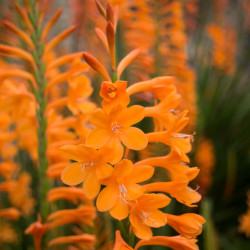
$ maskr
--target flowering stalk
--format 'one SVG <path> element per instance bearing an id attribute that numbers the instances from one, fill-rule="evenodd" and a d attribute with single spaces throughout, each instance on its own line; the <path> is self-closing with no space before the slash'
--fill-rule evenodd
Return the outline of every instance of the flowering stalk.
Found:
<path id="1" fill-rule="evenodd" d="M 46 64 L 43 59 L 44 49 L 44 43 L 41 38 L 42 38 L 42 31 L 43 29 L 40 23 L 40 14 L 37 8 L 36 1 L 31 1 L 30 5 L 31 9 L 29 13 L 29 19 L 33 26 L 33 31 L 31 35 L 32 40 L 34 44 L 34 50 L 32 51 L 32 55 L 34 59 L 35 64 L 34 75 L 37 85 L 37 89 L 34 89 L 34 94 L 36 98 L 38 105 L 36 109 L 36 115 L 38 123 L 37 129 L 38 143 L 38 159 L 39 193 L 39 198 L 38 207 L 43 221 L 47 218 L 49 211 L 49 204 L 46 200 L 46 196 L 49 189 L 49 182 L 46 176 L 46 171 L 48 166 L 48 162 L 46 154 L 47 144 L 46 130 L 47 126 L 47 119 L 45 116 L 45 112 L 47 104 L 47 100 L 45 96 L 45 90 L 47 82 L 45 76 Z"/>
<path id="2" fill-rule="evenodd" d="M 178 216 L 163 213 L 160 209 L 166 207 L 171 202 L 171 198 L 160 192 L 167 193 L 185 205 L 192 207 L 202 198 L 197 192 L 188 186 L 189 182 L 197 176 L 199 169 L 188 167 L 189 159 L 187 155 L 191 149 L 192 135 L 180 133 L 188 122 L 187 110 L 180 113 L 174 111 L 180 103 L 180 97 L 177 93 L 171 77 L 160 77 L 137 83 L 127 88 L 127 82 L 120 79 L 124 69 L 139 55 L 139 50 L 135 50 L 128 54 L 117 66 L 117 81 L 114 74 L 116 67 L 114 55 L 115 28 L 117 23 L 118 8 L 108 4 L 106 10 L 97 0 L 97 7 L 101 14 L 106 20 L 106 35 L 99 30 L 97 34 L 109 54 L 112 72 L 110 77 L 104 66 L 91 54 L 84 52 L 83 57 L 88 64 L 103 77 L 100 94 L 103 99 L 101 108 L 96 109 L 91 116 L 90 123 L 95 126 L 88 134 L 84 142 L 76 145 L 65 145 L 61 149 L 68 158 L 75 161 L 62 170 L 61 180 L 68 185 L 77 185 L 83 182 L 83 192 L 89 200 L 96 198 L 96 206 L 99 211 L 104 212 L 108 211 L 113 218 L 119 221 L 128 218 L 130 229 L 126 229 L 123 223 L 119 223 L 128 243 L 134 247 L 133 234 L 143 241 L 134 249 L 144 245 L 162 245 L 176 248 L 188 245 L 187 249 L 197 249 L 195 237 L 201 233 L 202 225 L 205 221 L 201 216 L 191 213 Z M 128 150 L 142 150 L 148 146 L 148 142 L 155 143 L 160 142 L 170 147 L 170 152 L 167 156 L 144 159 L 135 163 L 128 159 Z M 154 106 L 148 107 L 137 105 L 129 106 L 131 95 L 143 91 L 150 91 L 156 100 Z M 151 227 L 158 228 L 168 224 L 182 236 L 170 237 L 153 237 Z M 154 167 L 162 167 L 168 171 L 171 181 L 140 184 L 151 179 L 154 173 Z M 154 131 L 146 134 L 140 129 L 134 126 L 145 117 L 150 117 L 156 120 Z M 123 246 L 128 249 L 133 249 L 121 241 L 115 244 L 115 249 L 119 249 Z M 116 237 L 120 237 L 119 232 Z"/>

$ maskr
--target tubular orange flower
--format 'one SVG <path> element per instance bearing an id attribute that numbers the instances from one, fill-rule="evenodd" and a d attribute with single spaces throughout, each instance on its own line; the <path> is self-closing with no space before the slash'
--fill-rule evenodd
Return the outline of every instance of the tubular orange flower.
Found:
<path id="1" fill-rule="evenodd" d="M 51 202 L 61 199 L 67 200 L 71 202 L 76 204 L 78 201 L 79 200 L 85 203 L 90 204 L 91 201 L 89 199 L 88 200 L 84 194 L 82 189 L 81 188 L 71 187 L 57 187 L 59 188 L 55 188 L 49 191 L 47 197 L 48 197 L 48 201 Z"/>
<path id="2" fill-rule="evenodd" d="M 99 193 L 100 187 L 100 180 L 109 177 L 114 169 L 107 163 L 115 163 L 114 157 L 110 152 L 110 148 L 106 147 L 102 147 L 98 150 L 88 146 L 82 145 L 76 146 L 72 145 L 68 145 L 61 148 L 66 155 L 71 159 L 77 161 L 76 163 L 73 163 L 63 170 L 62 175 L 62 180 L 65 184 L 70 185 L 76 185 L 84 181 L 83 187 L 84 193 L 89 199 L 93 199 Z"/>
<path id="3" fill-rule="evenodd" d="M 157 228 L 166 225 L 167 219 L 163 212 L 162 212 L 157 209 L 167 206 L 170 202 L 171 199 L 166 196 L 162 194 L 144 194 L 137 199 L 136 202 L 130 204 L 131 208 L 130 209 L 130 214 L 129 219 L 131 223 L 132 228 L 136 236 L 141 239 L 149 239 L 153 236 L 150 227 L 154 227 Z"/>
<path id="4" fill-rule="evenodd" d="M 196 244 L 197 240 L 195 239 L 188 239 L 184 237 L 180 236 L 167 237 L 165 236 L 155 236 L 148 240 L 142 240 L 137 243 L 135 247 L 135 250 L 143 246 L 150 245 L 155 245 L 164 246 L 168 247 L 172 249 L 189 250 L 198 250 L 199 248 Z"/>
<path id="5" fill-rule="evenodd" d="M 178 233 L 187 238 L 194 238 L 202 232 L 202 224 L 206 223 L 205 222 L 205 219 L 201 216 L 197 214 L 191 213 L 186 213 L 188 214 L 183 214 L 178 216 L 169 214 L 166 214 L 167 219 L 168 221 L 168 225 L 169 225 L 177 231 Z"/>
<path id="6" fill-rule="evenodd" d="M 149 142 L 161 142 L 166 144 L 170 146 L 172 150 L 178 153 L 181 157 L 182 161 L 189 162 L 189 158 L 185 155 L 191 150 L 191 145 L 192 135 L 188 135 L 179 133 L 178 132 L 184 128 L 187 123 L 189 119 L 186 117 L 187 111 L 183 111 L 179 116 L 174 117 L 174 120 L 168 130 L 160 132 L 156 132 L 148 133 L 147 135 Z"/>
<path id="7" fill-rule="evenodd" d="M 104 99 L 102 102 L 102 106 L 104 110 L 108 113 L 110 112 L 113 106 L 118 103 L 122 104 L 126 106 L 128 105 L 130 100 L 128 95 L 126 91 L 127 83 L 126 81 L 116 81 L 115 83 L 105 82 L 102 83 L 101 89 L 100 96 L 104 98 Z"/>
<path id="8" fill-rule="evenodd" d="M 93 226 L 93 219 L 95 219 L 96 215 L 96 211 L 94 207 L 92 206 L 85 206 L 81 205 L 76 209 L 66 209 L 54 212 L 48 216 L 49 225 L 49 229 L 52 229 L 57 227 L 63 225 L 71 223 L 84 223 L 90 226 Z"/>
<path id="9" fill-rule="evenodd" d="M 47 232 L 49 228 L 48 224 L 44 224 L 44 226 L 41 222 L 41 217 L 39 216 L 37 221 L 33 223 L 25 230 L 25 234 L 32 234 L 33 236 L 34 243 L 35 247 L 36 250 L 40 250 L 41 248 L 41 243 L 43 235 Z"/>
<path id="10" fill-rule="evenodd" d="M 191 188 L 187 186 L 189 181 L 185 180 L 175 180 L 177 181 L 167 182 L 160 182 L 152 183 L 144 185 L 146 192 L 164 192 L 169 193 L 172 197 L 176 198 L 179 202 L 184 204 L 190 207 L 195 207 L 198 205 L 193 205 L 191 204 L 196 203 L 201 200 L 201 195 L 197 192 Z"/>
<path id="11" fill-rule="evenodd" d="M 51 247 L 55 245 L 62 244 L 78 244 L 80 243 L 82 247 L 88 248 L 89 249 L 94 247 L 95 240 L 95 236 L 88 234 L 81 234 L 83 235 L 65 236 L 56 238 L 52 240 L 48 243 L 48 246 Z"/>
<path id="12" fill-rule="evenodd" d="M 8 208 L 6 209 L 0 209 L 0 217 L 5 217 L 13 220 L 17 220 L 20 216 L 20 211 L 15 208 Z"/>
<path id="13" fill-rule="evenodd" d="M 113 250 L 133 250 L 133 248 L 132 248 L 126 244 L 126 241 L 125 243 L 121 236 L 120 231 L 116 231 L 115 245 L 114 246 Z"/>
<path id="14" fill-rule="evenodd" d="M 94 147 L 99 148 L 104 145 L 106 145 L 113 149 L 113 151 L 116 156 L 116 161 L 119 161 L 122 157 L 124 151 L 121 142 L 126 146 L 131 149 L 140 150 L 146 147 L 148 142 L 146 136 L 140 129 L 130 126 L 141 121 L 144 117 L 144 107 L 137 105 L 132 106 L 128 108 L 120 104 L 116 104 L 108 115 L 103 109 L 98 109 L 93 113 L 91 123 L 97 127 L 90 132 L 87 138 L 87 144 L 88 144 Z M 135 142 L 134 138 L 138 138 Z"/>
<path id="15" fill-rule="evenodd" d="M 114 166 L 114 170 L 111 176 L 107 179 L 103 180 L 106 186 L 100 193 L 97 199 L 97 209 L 100 211 L 105 211 L 110 210 L 110 214 L 116 219 L 121 220 L 127 217 L 129 213 L 127 201 L 136 199 L 141 196 L 144 192 L 143 187 L 136 183 L 145 181 L 151 178 L 155 170 L 151 167 L 142 165 L 137 167 L 134 167 L 132 162 L 126 159 L 124 159 L 118 163 Z"/>
<path id="16" fill-rule="evenodd" d="M 135 164 L 135 166 L 140 165 L 144 165 L 144 164 L 157 167 L 156 166 L 165 168 L 170 174 L 171 181 L 172 180 L 185 180 L 185 179 L 189 181 L 193 180 L 198 174 L 200 170 L 196 167 L 192 167 L 192 168 L 188 167 L 186 163 L 181 161 L 181 157 L 175 152 L 171 151 L 167 156 L 159 157 L 155 157 L 149 158 L 139 161 Z"/>
<path id="17" fill-rule="evenodd" d="M 86 76 L 81 75 L 73 77 L 69 80 L 70 88 L 68 92 L 68 106 L 70 110 L 71 110 L 73 114 L 78 114 L 79 112 L 84 113 L 91 113 L 95 108 L 95 104 L 91 102 L 87 99 L 91 94 L 93 91 L 91 84 L 89 80 Z"/>

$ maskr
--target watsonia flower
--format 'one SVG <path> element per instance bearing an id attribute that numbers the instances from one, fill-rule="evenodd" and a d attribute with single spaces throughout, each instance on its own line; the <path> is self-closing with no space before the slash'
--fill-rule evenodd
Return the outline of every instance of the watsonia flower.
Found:
<path id="1" fill-rule="evenodd" d="M 97 34 L 109 54 L 112 71 L 111 76 L 103 65 L 91 54 L 84 52 L 83 57 L 87 64 L 100 74 L 104 80 L 102 83 L 100 95 L 103 99 L 102 108 L 98 108 L 91 116 L 90 123 L 95 126 L 89 133 L 86 138 L 85 144 L 77 146 L 65 146 L 64 148 L 73 149 L 68 158 L 78 161 L 71 164 L 63 171 L 62 179 L 66 184 L 75 185 L 85 181 L 90 172 L 95 176 L 95 183 L 93 180 L 93 198 L 97 196 L 96 206 L 99 211 L 109 211 L 112 217 L 120 220 L 129 217 L 130 229 L 138 238 L 143 239 L 135 246 L 135 250 L 144 245 L 161 245 L 171 247 L 175 249 L 197 249 L 196 239 L 188 239 L 184 237 L 195 237 L 200 233 L 204 218 L 194 215 L 170 216 L 170 223 L 177 232 L 186 236 L 162 237 L 154 237 L 151 228 L 158 228 L 167 224 L 168 215 L 160 210 L 170 204 L 171 198 L 161 192 L 166 193 L 175 198 L 180 202 L 191 207 L 201 198 L 198 192 L 189 187 L 189 182 L 195 178 L 199 171 L 197 168 L 191 168 L 186 164 L 190 161 L 187 155 L 191 149 L 192 136 L 181 132 L 188 123 L 187 111 L 178 112 L 178 106 L 181 100 L 174 85 L 174 77 L 157 77 L 153 79 L 136 83 L 127 88 L 127 82 L 122 81 L 121 77 L 124 70 L 138 55 L 140 50 L 133 51 L 123 59 L 117 66 L 115 54 L 115 38 L 118 14 L 118 8 L 107 4 L 106 10 L 97 0 L 97 8 L 106 21 L 106 34 L 98 30 Z M 129 150 L 141 150 L 147 147 L 148 142 L 155 143 L 160 142 L 171 148 L 170 154 L 162 157 L 152 157 L 134 163 L 127 158 Z M 145 91 L 150 91 L 154 97 L 154 106 L 147 108 L 137 105 L 129 106 L 132 94 Z M 154 172 L 154 167 L 160 166 L 169 172 L 171 181 L 150 183 L 150 179 Z M 154 119 L 155 123 L 154 132 L 145 133 L 133 125 L 143 120 L 146 116 Z M 104 178 L 98 178 L 98 166 L 96 162 L 110 166 L 108 173 Z M 124 242 L 118 232 L 114 249 L 133 249 Z M 107 155 L 100 160 L 92 160 L 92 156 L 102 152 L 103 147 L 107 147 Z M 80 148 L 89 148 L 88 154 L 82 152 Z M 185 229 L 190 227 L 189 235 Z M 125 232 L 128 238 L 130 232 Z M 186 221 L 178 220 L 183 217 Z M 87 195 L 85 187 L 83 191 Z M 149 183 L 140 184 L 145 181 Z M 99 188 L 103 184 L 103 189 Z"/>

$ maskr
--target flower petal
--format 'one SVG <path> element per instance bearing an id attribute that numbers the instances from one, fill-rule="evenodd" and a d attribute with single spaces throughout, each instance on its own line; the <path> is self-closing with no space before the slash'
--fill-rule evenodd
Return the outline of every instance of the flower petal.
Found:
<path id="1" fill-rule="evenodd" d="M 131 182 L 137 183 L 142 182 L 148 180 L 153 176 L 154 172 L 154 168 L 150 166 L 144 165 L 140 165 L 135 167 L 134 168 L 132 175 L 130 177 Z"/>
<path id="2" fill-rule="evenodd" d="M 84 193 L 88 199 L 92 199 L 96 197 L 99 192 L 100 188 L 100 185 L 93 171 L 90 171 L 86 178 L 85 182 L 84 180 L 83 189 Z"/>
<path id="3" fill-rule="evenodd" d="M 167 196 L 163 194 L 159 193 L 158 194 L 150 193 L 151 194 L 146 194 L 142 195 L 139 199 L 140 206 L 145 207 L 150 207 L 151 210 L 165 207 L 166 206 L 170 203 L 171 199 Z"/>
<path id="4" fill-rule="evenodd" d="M 148 142 L 146 135 L 139 129 L 134 127 L 128 127 L 130 128 L 122 129 L 121 132 L 122 132 L 119 136 L 124 145 L 131 149 L 136 150 L 141 150 L 145 148 L 147 146 Z"/>
<path id="5" fill-rule="evenodd" d="M 112 137 L 109 141 L 107 146 L 111 148 L 113 152 L 112 151 L 113 156 L 111 157 L 113 157 L 112 162 L 113 164 L 119 162 L 121 159 L 123 155 L 124 151 L 124 149 L 120 141 L 117 137 L 118 136 L 112 136 Z"/>
<path id="6" fill-rule="evenodd" d="M 143 221 L 137 216 L 133 213 L 131 213 L 129 218 L 135 234 L 138 238 L 142 239 L 146 239 L 146 240 L 150 239 L 153 235 L 151 229 L 147 225 L 143 224 Z"/>
<path id="7" fill-rule="evenodd" d="M 98 148 L 99 148 L 107 143 L 111 138 L 111 134 L 108 133 L 107 130 L 98 128 L 96 128 L 89 133 L 87 137 L 87 144 L 93 147 Z"/>
<path id="8" fill-rule="evenodd" d="M 107 164 L 101 164 L 95 167 L 95 174 L 98 180 L 104 179 L 108 177 L 112 174 L 113 170 L 113 167 L 111 165 Z"/>
<path id="9" fill-rule="evenodd" d="M 64 156 L 68 157 L 70 159 L 84 163 L 87 163 L 91 161 L 96 154 L 96 150 L 93 148 L 82 144 L 77 146 L 75 145 L 66 145 L 60 148 L 60 150 L 64 152 Z"/>
<path id="10" fill-rule="evenodd" d="M 101 147 L 98 151 L 98 157 L 102 162 L 107 163 L 107 162 L 113 164 L 117 163 L 116 162 L 115 160 L 116 156 L 114 151 L 113 148 L 105 146 Z"/>
<path id="11" fill-rule="evenodd" d="M 115 205 L 110 211 L 111 216 L 116 219 L 118 220 L 122 220 L 126 218 L 128 216 L 129 212 L 128 207 L 124 200 L 123 201 L 120 197 Z"/>
<path id="12" fill-rule="evenodd" d="M 129 183 L 131 184 L 126 185 L 127 192 L 126 193 L 126 200 L 134 200 L 141 196 L 144 192 L 144 190 L 143 186 L 133 183 Z"/>
<path id="13" fill-rule="evenodd" d="M 97 199 L 96 204 L 98 210 L 101 211 L 107 211 L 114 207 L 115 203 L 117 202 L 118 196 L 118 190 L 116 186 L 112 185 L 112 186 L 105 187 L 100 193 Z"/>
<path id="14" fill-rule="evenodd" d="M 114 168 L 114 172 L 113 175 L 117 178 L 125 178 L 123 177 L 130 175 L 128 174 L 132 173 L 133 169 L 133 164 L 130 160 L 124 159 L 122 160 L 118 163 L 116 164 Z"/>
<path id="15" fill-rule="evenodd" d="M 130 127 L 130 126 L 135 124 L 139 122 L 143 119 L 145 114 L 144 108 L 143 106 L 135 105 L 134 105 L 130 107 L 125 111 L 125 115 L 124 113 L 121 113 L 119 117 L 119 121 L 120 121 L 122 125 L 123 123 L 123 127 Z"/>
<path id="16" fill-rule="evenodd" d="M 149 216 L 145 218 L 144 223 L 149 226 L 152 227 L 156 228 L 161 227 L 165 225 L 166 225 L 167 221 L 167 219 L 166 215 L 162 212 L 158 210 L 154 211 L 149 213 L 151 214 Z"/>
<path id="17" fill-rule="evenodd" d="M 83 182 L 85 176 L 84 171 L 84 169 L 80 163 L 76 162 L 71 164 L 63 170 L 61 177 L 62 182 L 68 185 L 77 185 Z"/>
<path id="18" fill-rule="evenodd" d="M 92 122 L 90 123 L 100 128 L 106 128 L 109 123 L 108 121 L 108 117 L 104 110 L 99 108 L 99 109 L 96 110 L 93 114 L 90 121 Z"/>

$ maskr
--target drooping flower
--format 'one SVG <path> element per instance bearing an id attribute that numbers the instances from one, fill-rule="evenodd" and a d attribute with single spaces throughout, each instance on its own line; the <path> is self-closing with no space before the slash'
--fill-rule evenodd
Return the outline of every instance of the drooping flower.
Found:
<path id="1" fill-rule="evenodd" d="M 95 237 L 94 235 L 86 234 L 81 234 L 83 235 L 64 236 L 55 238 L 48 243 L 48 246 L 51 247 L 55 245 L 68 244 L 73 244 L 80 245 L 83 249 L 83 247 L 89 249 L 93 249 L 95 241 Z"/>
<path id="2" fill-rule="evenodd" d="M 169 225 L 177 231 L 178 233 L 187 238 L 194 238 L 202 232 L 202 224 L 206 223 L 205 222 L 205 219 L 201 216 L 197 214 L 191 213 L 187 213 L 178 216 L 170 214 L 166 214 L 167 219 L 168 221 L 168 225 Z"/>
<path id="3" fill-rule="evenodd" d="M 198 250 L 199 248 L 196 243 L 198 241 L 195 239 L 188 239 L 179 235 L 177 236 L 168 237 L 164 236 L 155 236 L 148 240 L 142 240 L 137 243 L 135 247 L 135 250 L 143 246 L 152 245 L 164 246 L 168 247 L 172 249 L 185 250 Z"/>

